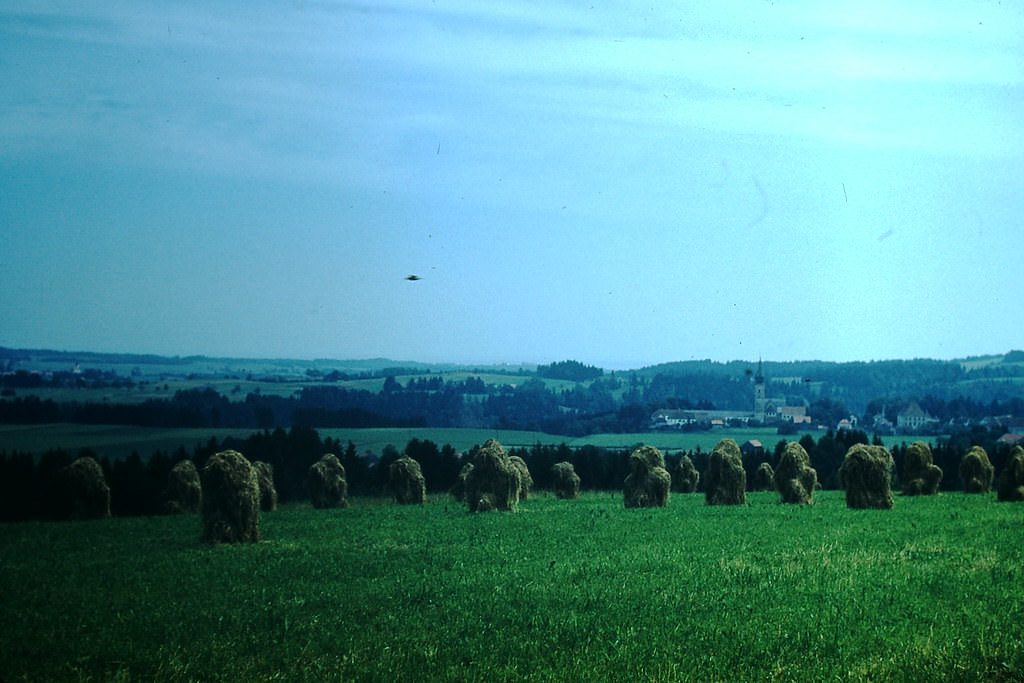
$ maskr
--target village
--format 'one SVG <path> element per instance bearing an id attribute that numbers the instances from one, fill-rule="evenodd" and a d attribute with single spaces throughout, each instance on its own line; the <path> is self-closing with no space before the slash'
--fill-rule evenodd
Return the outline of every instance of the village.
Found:
<path id="1" fill-rule="evenodd" d="M 879 435 L 915 435 L 940 433 L 957 425 L 946 424 L 926 411 L 915 401 L 911 401 L 897 413 L 895 422 L 885 417 L 885 410 L 873 416 L 869 423 L 852 413 L 832 424 L 817 424 L 809 414 L 806 400 L 797 405 L 790 405 L 784 395 L 769 396 L 767 392 L 768 383 L 762 365 L 760 361 L 753 378 L 754 396 L 750 411 L 730 410 L 658 409 L 651 414 L 651 428 L 655 430 L 713 430 L 731 427 L 762 426 L 780 427 L 780 433 L 795 433 L 801 431 L 819 431 L 862 430 Z M 1011 447 L 1024 443 L 1024 417 L 1012 415 L 993 415 L 977 421 L 977 425 L 988 428 L 1001 427 L 1007 430 L 999 442 Z M 960 421 L 958 427 L 970 426 Z"/>

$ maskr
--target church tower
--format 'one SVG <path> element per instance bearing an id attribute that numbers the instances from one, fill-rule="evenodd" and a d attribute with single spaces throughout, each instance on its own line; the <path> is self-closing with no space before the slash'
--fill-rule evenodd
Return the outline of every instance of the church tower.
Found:
<path id="1" fill-rule="evenodd" d="M 766 409 L 767 405 L 765 380 L 762 361 L 759 359 L 758 367 L 754 379 L 754 418 L 764 423 L 766 416 Z"/>

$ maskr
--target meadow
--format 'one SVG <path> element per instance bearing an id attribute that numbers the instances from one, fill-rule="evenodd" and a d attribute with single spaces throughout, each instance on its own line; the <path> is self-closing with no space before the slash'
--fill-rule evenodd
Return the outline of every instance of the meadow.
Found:
<path id="1" fill-rule="evenodd" d="M 440 446 L 449 444 L 459 451 L 465 451 L 493 437 L 509 448 L 565 444 L 573 448 L 589 445 L 607 448 L 629 448 L 639 443 L 652 445 L 666 452 L 701 450 L 709 453 L 722 438 L 734 438 L 739 444 L 749 439 L 760 440 L 769 453 L 780 440 L 798 441 L 801 434 L 782 436 L 773 428 L 735 428 L 702 432 L 665 431 L 612 434 L 595 434 L 577 438 L 534 431 L 462 428 L 319 428 L 320 437 L 334 439 L 344 444 L 351 440 L 360 454 L 370 451 L 380 455 L 387 444 L 402 450 L 411 439 L 430 440 Z M 189 451 L 213 438 L 220 440 L 229 437 L 244 439 L 254 432 L 250 429 L 218 428 L 157 428 L 110 425 L 44 424 L 40 425 L 0 425 L 0 451 L 40 454 L 50 449 L 62 449 L 72 454 L 88 447 L 100 457 L 123 458 L 137 452 L 145 460 L 155 451 L 173 452 L 181 445 Z M 882 436 L 885 446 L 922 440 L 934 444 L 935 436 Z M 809 432 L 819 439 L 823 432 Z"/>
<path id="2" fill-rule="evenodd" d="M 995 502 L 994 495 L 942 494 L 934 497 L 898 498 L 894 510 L 848 510 L 841 492 L 823 491 L 812 506 L 782 506 L 774 493 L 749 493 L 747 506 L 707 507 L 701 494 L 673 494 L 667 509 L 624 509 L 620 493 L 591 493 L 567 502 L 540 491 L 521 503 L 517 512 L 472 514 L 446 496 L 433 497 L 423 506 L 399 507 L 381 498 L 354 499 L 349 509 L 318 510 L 298 504 L 261 515 L 262 543 L 234 546 L 203 546 L 198 515 L 0 525 L 0 678 L 6 681 L 70 680 L 249 681 L 764 680 L 1021 680 L 1024 676 L 1024 506 Z"/>

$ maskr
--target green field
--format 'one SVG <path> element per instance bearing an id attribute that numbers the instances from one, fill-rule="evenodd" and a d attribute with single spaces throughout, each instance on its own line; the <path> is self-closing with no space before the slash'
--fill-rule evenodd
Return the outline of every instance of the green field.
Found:
<path id="1" fill-rule="evenodd" d="M 134 378 L 132 386 L 80 387 L 39 387 L 16 390 L 16 396 L 35 396 L 42 400 L 51 400 L 58 403 L 107 403 L 133 405 L 149 400 L 172 399 L 176 392 L 212 389 L 232 401 L 242 401 L 250 393 L 286 397 L 293 397 L 306 388 L 325 386 L 351 390 L 361 390 L 379 393 L 385 384 L 385 377 L 362 378 L 326 383 L 298 375 L 273 381 L 228 375 L 219 377 L 190 378 L 182 376 Z M 514 375 L 482 372 L 456 371 L 441 373 L 397 374 L 393 378 L 404 386 L 414 379 L 442 378 L 447 382 L 461 382 L 470 377 L 477 377 L 488 385 L 518 385 L 532 378 L 527 375 Z M 575 386 L 575 382 L 545 379 L 545 386 L 557 391 Z"/>
<path id="2" fill-rule="evenodd" d="M 612 448 L 627 448 L 639 443 L 653 445 L 666 452 L 700 449 L 709 453 L 718 441 L 728 437 L 742 443 L 749 439 L 760 440 L 769 453 L 780 439 L 798 440 L 801 435 L 779 436 L 774 429 L 735 429 L 706 432 L 652 432 L 617 434 L 597 434 L 578 438 L 527 431 L 451 428 L 405 428 L 337 429 L 318 429 L 322 438 L 332 437 L 344 444 L 351 440 L 360 454 L 369 451 L 379 455 L 388 444 L 402 450 L 412 438 L 432 441 L 440 446 L 450 444 L 458 451 L 465 451 L 494 437 L 508 448 L 529 447 L 535 444 L 566 444 L 572 447 L 591 445 Z M 213 438 L 221 440 L 229 436 L 244 439 L 253 432 L 247 429 L 192 428 L 182 429 L 94 425 L 53 424 L 49 425 L 0 425 L 0 452 L 22 452 L 39 454 L 52 449 L 62 449 L 73 454 L 84 448 L 92 449 L 99 457 L 122 458 L 136 452 L 144 458 L 158 450 L 171 452 L 183 445 L 188 450 Z M 934 436 L 882 437 L 888 447 L 901 442 L 910 443 L 919 439 L 934 443 Z M 811 432 L 817 440 L 823 433 Z"/>
<path id="3" fill-rule="evenodd" d="M 619 494 L 589 494 L 574 502 L 535 494 L 514 513 L 470 514 L 445 496 L 422 506 L 398 507 L 376 499 L 357 499 L 349 509 L 321 512 L 301 505 L 262 515 L 263 542 L 244 546 L 203 546 L 198 516 L 114 519 L 72 523 L 0 524 L 0 678 L 6 681 L 296 681 L 351 680 L 508 681 L 737 680 L 934 681 L 1021 680 L 1024 676 L 1024 506 L 996 503 L 992 495 L 899 498 L 891 511 L 848 511 L 840 492 L 819 492 L 815 506 L 780 506 L 773 494 L 752 494 L 746 507 L 706 507 L 702 496 L 675 494 L 666 509 L 624 509 Z"/>

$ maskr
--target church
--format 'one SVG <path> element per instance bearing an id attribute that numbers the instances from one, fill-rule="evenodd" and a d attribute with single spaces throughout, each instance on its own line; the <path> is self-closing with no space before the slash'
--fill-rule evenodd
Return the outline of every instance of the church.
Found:
<path id="1" fill-rule="evenodd" d="M 691 425 L 702 424 L 714 428 L 739 423 L 744 425 L 758 423 L 767 425 L 783 423 L 810 424 L 811 420 L 807 414 L 805 405 L 789 406 L 784 396 L 767 396 L 767 383 L 763 370 L 763 362 L 759 360 L 757 370 L 754 376 L 754 396 L 752 410 L 748 411 L 713 410 L 688 410 L 662 409 L 654 412 L 651 417 L 651 427 L 656 428 L 681 428 Z"/>
<path id="2" fill-rule="evenodd" d="M 766 391 L 766 381 L 763 370 L 763 363 L 760 359 L 754 379 L 754 396 L 753 419 L 765 424 L 789 423 L 800 424 L 810 424 L 811 420 L 806 411 L 806 405 L 793 406 L 788 404 L 785 396 L 768 397 Z"/>

